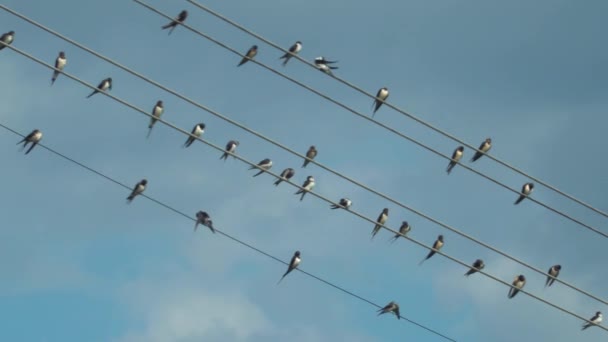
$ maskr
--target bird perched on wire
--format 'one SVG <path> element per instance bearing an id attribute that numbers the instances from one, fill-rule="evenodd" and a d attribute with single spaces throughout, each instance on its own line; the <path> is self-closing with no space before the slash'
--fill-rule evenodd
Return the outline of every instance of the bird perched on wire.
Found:
<path id="1" fill-rule="evenodd" d="M 15 33 L 14 31 L 10 31 L 10 32 L 5 33 L 0 36 L 0 50 L 4 49 L 7 46 L 11 44 L 14 40 Z"/>
<path id="2" fill-rule="evenodd" d="M 548 270 L 547 274 L 548 274 L 546 282 L 545 287 L 550 287 L 554 282 L 557 277 L 558 277 L 562 267 L 560 266 L 562 265 L 554 265 Z"/>
<path id="3" fill-rule="evenodd" d="M 270 169 L 271 168 L 273 163 L 272 162 L 269 158 L 265 158 L 267 159 L 264 159 L 257 164 L 257 166 L 250 166 L 249 170 L 256 169 L 256 168 L 260 169 L 260 171 L 252 177 L 255 177 Z"/>
<path id="4" fill-rule="evenodd" d="M 372 236 L 371 238 L 372 240 L 386 222 L 388 218 L 389 210 L 388 208 L 384 208 L 378 217 L 376 221 L 377 223 L 374 227 L 372 231 Z"/>
<path id="5" fill-rule="evenodd" d="M 345 198 L 341 198 L 338 204 L 331 204 L 330 207 L 332 210 L 335 209 L 348 209 L 351 207 L 352 203 L 353 202 L 349 199 Z"/>
<path id="6" fill-rule="evenodd" d="M 301 262 L 301 255 L 300 251 L 295 251 L 295 252 L 288 266 L 288 267 L 287 271 L 286 271 L 278 282 L 277 284 L 278 284 L 292 271 L 298 267 Z"/>
<path id="7" fill-rule="evenodd" d="M 101 81 L 97 87 L 91 94 L 86 97 L 89 98 L 96 94 L 100 92 L 104 92 L 109 89 L 110 91 L 112 88 L 112 78 L 107 78 L 102 81 Z"/>
<path id="8" fill-rule="evenodd" d="M 23 143 L 21 150 L 26 149 L 27 145 L 31 143 L 31 145 L 29 149 L 24 153 L 27 154 L 39 143 L 42 138 L 43 135 L 41 131 L 37 129 L 34 129 L 31 133 L 26 136 L 20 141 L 16 144 L 18 145 L 22 143 Z"/>
<path id="9" fill-rule="evenodd" d="M 534 184 L 532 183 L 525 183 L 522 187 L 521 193 L 519 197 L 514 203 L 514 205 L 517 205 L 518 204 L 530 195 L 534 188 Z"/>
<path id="10" fill-rule="evenodd" d="M 585 322 L 583 325 L 581 330 L 584 330 L 594 325 L 599 325 L 602 321 L 603 317 L 601 312 L 599 310 L 589 321 L 591 322 Z"/>
<path id="11" fill-rule="evenodd" d="M 196 138 L 200 138 L 204 132 L 205 127 L 206 127 L 204 123 L 197 123 L 193 128 L 191 132 L 191 134 L 187 139 L 183 146 L 183 147 L 189 147 L 195 140 L 196 142 Z"/>
<path id="12" fill-rule="evenodd" d="M 295 174 L 295 170 L 292 168 L 287 168 L 285 169 L 284 169 L 280 175 L 280 176 L 274 183 L 275 186 L 277 186 L 283 181 L 285 181 L 291 179 Z"/>
<path id="13" fill-rule="evenodd" d="M 223 154 L 220 158 L 221 159 L 227 160 L 229 154 L 233 154 L 238 146 L 239 146 L 240 143 L 238 141 L 234 140 L 230 140 L 227 144 L 225 148 L 225 152 Z M 233 159 L 234 157 L 235 159 L 237 158 L 233 155 Z"/>
<path id="14" fill-rule="evenodd" d="M 178 14 L 178 16 L 169 23 L 163 26 L 162 27 L 163 30 L 169 28 L 170 28 L 169 33 L 168 31 L 169 36 L 177 26 L 185 21 L 188 15 L 188 13 L 185 9 Z"/>
<path id="15" fill-rule="evenodd" d="M 379 312 L 378 315 L 378 316 L 386 313 L 394 313 L 399 320 L 400 318 L 399 306 L 396 302 L 392 301 L 389 303 L 384 307 L 376 311 Z"/>
<path id="16" fill-rule="evenodd" d="M 302 50 L 302 42 L 298 41 L 292 45 L 289 49 L 280 59 L 284 59 L 283 64 L 284 67 L 290 59 L 291 58 Z"/>
<path id="17" fill-rule="evenodd" d="M 454 151 L 452 155 L 451 160 L 446 170 L 448 175 L 449 175 L 452 170 L 460 160 L 462 157 L 464 153 L 464 146 L 458 146 Z"/>
<path id="18" fill-rule="evenodd" d="M 61 51 L 56 59 L 54 67 L 55 67 L 55 69 L 53 73 L 51 81 L 51 85 L 53 85 L 59 75 L 63 70 L 67 62 L 67 60 L 64 52 L 62 51 Z"/>
<path id="19" fill-rule="evenodd" d="M 143 193 L 145 190 L 147 186 L 147 179 L 143 179 L 135 185 L 131 193 L 127 198 L 127 202 L 129 203 L 137 196 Z"/>
<path id="20" fill-rule="evenodd" d="M 391 243 L 397 240 L 399 237 L 404 236 L 409 232 L 411 231 L 411 228 L 407 221 L 403 221 L 399 229 L 399 234 L 395 234 L 395 236 L 391 238 Z"/>
<path id="21" fill-rule="evenodd" d="M 314 61 L 316 67 L 323 72 L 330 75 L 333 75 L 332 70 L 340 69 L 338 67 L 329 65 L 332 64 L 339 62 L 337 61 L 331 61 L 324 58 L 326 57 L 321 56 L 320 57 L 316 57 Z"/>
<path id="22" fill-rule="evenodd" d="M 305 195 L 312 190 L 315 185 L 315 181 L 313 177 L 314 176 L 308 176 L 306 180 L 303 184 L 301 188 L 294 194 L 301 194 L 300 202 L 301 201 L 302 201 Z"/>
<path id="23" fill-rule="evenodd" d="M 257 45 L 253 45 L 247 52 L 240 62 L 237 66 L 238 67 L 244 64 L 250 60 L 251 60 L 257 55 L 258 51 L 258 47 Z"/>
<path id="24" fill-rule="evenodd" d="M 466 275 L 467 277 L 483 269 L 485 266 L 484 262 L 480 259 L 476 259 L 478 260 L 475 260 L 471 267 L 469 271 L 465 273 L 465 277 Z"/>
<path id="25" fill-rule="evenodd" d="M 443 247 L 444 243 L 444 239 L 443 235 L 439 235 L 435 242 L 434 243 L 431 250 L 425 258 L 425 259 L 422 260 L 419 265 L 420 265 L 425 261 L 432 257 L 438 251 Z"/>
<path id="26" fill-rule="evenodd" d="M 524 286 L 526 282 L 526 279 L 524 275 L 520 275 L 516 277 L 515 278 L 512 283 L 513 287 L 509 288 L 508 298 L 513 298 Z"/>
<path id="27" fill-rule="evenodd" d="M 491 138 L 486 138 L 481 144 L 475 154 L 471 159 L 472 160 L 469 161 L 474 162 L 480 158 L 484 155 L 490 150 L 492 146 L 492 142 Z"/>
<path id="28" fill-rule="evenodd" d="M 159 100 L 154 107 L 152 111 L 152 117 L 150 118 L 150 122 L 148 128 L 149 128 L 147 136 L 148 139 L 149 137 L 154 126 L 154 125 L 164 112 L 163 102 Z"/>
<path id="29" fill-rule="evenodd" d="M 311 161 L 315 158 L 318 153 L 318 152 L 315 146 L 310 146 L 306 154 L 306 157 L 302 166 L 302 168 L 305 168 L 309 163 Z"/>
<path id="30" fill-rule="evenodd" d="M 384 87 L 379 90 L 378 91 L 375 99 L 373 105 L 374 109 L 372 117 L 374 116 L 377 111 L 386 100 L 389 96 L 389 92 L 387 87 Z"/>
<path id="31" fill-rule="evenodd" d="M 196 222 L 194 227 L 194 231 L 196 231 L 199 224 L 201 224 L 207 227 L 214 233 L 216 232 L 214 226 L 213 228 L 213 223 L 208 213 L 203 211 L 198 211 L 196 214 Z"/>

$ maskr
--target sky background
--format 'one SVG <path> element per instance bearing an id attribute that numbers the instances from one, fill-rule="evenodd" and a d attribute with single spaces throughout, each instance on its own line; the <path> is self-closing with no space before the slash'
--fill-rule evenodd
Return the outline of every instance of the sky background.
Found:
<path id="1" fill-rule="evenodd" d="M 298 341 L 441 341 L 439 337 L 389 316 L 376 317 L 375 308 L 294 271 L 277 287 L 276 283 L 286 267 L 205 229 L 192 233 L 193 223 L 142 197 L 126 206 L 127 191 L 38 147 L 25 157 L 15 144 L 20 138 L 0 129 L 0 154 L 2 158 L 0 247 L 0 341 Z M 606 1 L 407 1 L 311 0 L 303 2 L 237 0 L 202 2 L 286 48 L 301 39 L 303 59 L 322 55 L 339 60 L 337 74 L 373 93 L 387 85 L 391 102 L 476 146 L 487 137 L 493 138 L 492 154 L 600 208 L 608 211 L 608 165 L 604 157 L 608 78 L 608 48 L 605 43 Z M 36 127 L 44 132 L 43 143 L 130 186 L 147 177 L 147 194 L 193 216 L 198 209 L 210 212 L 216 227 L 287 261 L 296 249 L 302 251 L 302 268 L 382 305 L 396 299 L 403 315 L 461 341 L 599 341 L 607 332 L 596 328 L 580 332 L 581 322 L 522 294 L 508 301 L 508 288 L 482 275 L 463 277 L 466 269 L 438 255 L 418 266 L 427 251 L 405 240 L 389 244 L 390 233 L 383 231 L 370 242 L 373 225 L 343 211 L 330 211 L 328 204 L 308 195 L 301 203 L 287 183 L 275 188 L 269 175 L 252 178 L 245 164 L 235 160 L 219 161 L 220 153 L 197 141 L 188 150 L 180 147 L 187 137 L 159 123 L 146 140 L 148 118 L 100 94 L 85 100 L 90 90 L 62 75 L 50 88 L 51 71 L 6 48 L 0 52 L 0 85 L 3 101 L 0 122 L 26 135 Z M 251 63 L 236 67 L 241 58 L 179 26 L 170 36 L 160 28 L 167 20 L 133 2 L 60 0 L 49 2 L 4 1 L 5 5 L 247 126 L 303 153 L 313 144 L 320 150 L 316 160 L 544 270 L 557 263 L 563 265 L 561 279 L 606 299 L 607 272 L 600 261 L 608 241 L 527 200 L 513 207 L 516 195 L 458 166 L 446 177 L 446 161 Z M 61 49 L 68 55 L 66 71 L 96 85 L 107 76 L 114 79 L 112 94 L 150 112 L 157 100 L 165 101 L 164 119 L 189 131 L 197 121 L 208 125 L 203 138 L 222 147 L 231 138 L 241 142 L 237 153 L 254 162 L 271 157 L 275 173 L 291 166 L 297 170 L 293 180 L 301 184 L 309 174 L 317 180 L 316 192 L 333 199 L 351 198 L 354 210 L 375 219 L 384 206 L 390 209 L 388 225 L 396 230 L 404 219 L 412 225 L 411 237 L 430 245 L 439 233 L 445 236 L 444 252 L 469 263 L 482 257 L 487 271 L 509 282 L 521 272 L 529 279 L 525 289 L 587 318 L 606 307 L 557 283 L 544 290 L 544 278 L 312 165 L 301 169 L 302 160 L 164 92 L 0 10 L 0 32 L 16 31 L 14 46 L 52 64 Z M 253 44 L 260 45 L 258 59 L 368 115 L 373 101 L 293 59 L 283 68 L 278 58 L 283 54 L 183 1 L 148 1 L 172 17 L 184 8 L 191 12 L 186 22 L 244 53 Z M 376 115 L 376 119 L 449 155 L 458 145 L 384 106 Z M 605 231 L 608 220 L 537 185 L 533 197 Z M 528 180 L 484 157 L 472 166 L 517 189 Z"/>

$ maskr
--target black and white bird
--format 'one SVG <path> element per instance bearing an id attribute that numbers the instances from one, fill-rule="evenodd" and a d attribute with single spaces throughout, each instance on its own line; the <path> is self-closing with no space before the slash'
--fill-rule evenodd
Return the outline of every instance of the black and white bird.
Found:
<path id="1" fill-rule="evenodd" d="M 486 138 L 481 144 L 475 154 L 471 159 L 472 160 L 469 161 L 474 162 L 480 158 L 490 150 L 492 146 L 492 142 L 491 138 Z"/>
<path id="2" fill-rule="evenodd" d="M 583 325 L 581 330 L 584 330 L 592 326 L 601 324 L 603 317 L 602 313 L 599 311 L 597 312 L 596 312 L 594 316 L 589 320 L 591 322 L 585 322 Z"/>
<path id="3" fill-rule="evenodd" d="M 288 52 L 283 55 L 280 59 L 284 59 L 283 64 L 283 66 L 285 66 L 289 60 L 291 58 L 302 50 L 302 42 L 298 41 L 290 47 Z"/>
<path id="4" fill-rule="evenodd" d="M 351 207 L 352 203 L 353 202 L 349 199 L 345 198 L 341 198 L 338 204 L 331 204 L 330 208 L 333 209 L 348 209 Z"/>
<path id="5" fill-rule="evenodd" d="M 172 32 L 177 26 L 185 21 L 188 15 L 188 13 L 185 9 L 178 14 L 178 16 L 169 23 L 163 26 L 162 27 L 163 30 L 169 28 L 170 28 L 169 33 L 168 31 L 169 36 Z"/>
<path id="6" fill-rule="evenodd" d="M 464 146 L 458 146 L 454 151 L 452 155 L 451 160 L 446 170 L 448 175 L 449 175 L 452 170 L 460 160 L 463 156 L 464 152 Z"/>
<path id="7" fill-rule="evenodd" d="M 478 260 L 475 260 L 471 267 L 469 271 L 464 274 L 467 277 L 481 270 L 485 267 L 484 261 L 480 259 L 476 259 Z"/>
<path id="8" fill-rule="evenodd" d="M 67 62 L 67 60 L 64 52 L 62 51 L 61 51 L 56 59 L 55 64 L 55 69 L 53 73 L 51 81 L 51 85 L 53 85 L 59 75 L 63 70 Z"/>
<path id="9" fill-rule="evenodd" d="M 384 307 L 378 310 L 377 309 L 378 315 L 378 316 L 387 313 L 394 313 L 399 320 L 400 318 L 399 306 L 396 302 L 392 301 L 389 303 Z"/>
<path id="10" fill-rule="evenodd" d="M 152 111 L 152 117 L 150 118 L 150 122 L 148 128 L 149 128 L 147 136 L 147 138 L 149 137 L 154 126 L 154 125 L 164 112 L 163 102 L 159 100 L 154 107 Z"/>
<path id="11" fill-rule="evenodd" d="M 22 143 L 23 143 L 21 150 L 25 149 L 30 142 L 32 144 L 31 145 L 29 149 L 24 153 L 27 154 L 39 143 L 42 138 L 43 135 L 41 131 L 37 129 L 34 129 L 31 133 L 26 136 L 20 141 L 16 144 L 18 145 Z"/>
<path id="12" fill-rule="evenodd" d="M 265 158 L 267 159 L 264 159 L 257 164 L 257 166 L 250 166 L 249 170 L 256 169 L 256 168 L 261 170 L 260 171 L 252 177 L 255 177 L 270 169 L 271 168 L 273 163 L 272 162 L 269 158 Z"/>
<path id="13" fill-rule="evenodd" d="M 531 194 L 534 188 L 534 184 L 532 183 L 525 183 L 522 187 L 521 193 L 519 197 L 514 203 L 514 205 L 517 205 L 518 204 Z"/>
<path id="14" fill-rule="evenodd" d="M 295 174 L 295 170 L 292 168 L 287 168 L 285 169 L 284 169 L 280 175 L 280 176 L 274 183 L 275 186 L 277 186 L 283 181 L 285 181 L 291 179 Z"/>
<path id="15" fill-rule="evenodd" d="M 513 287 L 509 288 L 508 298 L 513 298 L 524 286 L 526 282 L 526 279 L 524 275 L 520 275 L 516 277 L 515 278 L 512 283 Z"/>
<path id="16" fill-rule="evenodd" d="M 191 131 L 191 134 L 187 139 L 183 146 L 184 147 L 189 147 L 193 142 L 197 140 L 196 138 L 200 138 L 204 132 L 206 125 L 203 123 L 199 123 L 195 125 Z"/>
<path id="17" fill-rule="evenodd" d="M 404 236 L 409 232 L 411 231 L 411 227 L 408 223 L 407 221 L 403 221 L 399 229 L 399 233 L 401 234 L 395 234 L 395 236 L 391 238 L 391 243 L 396 241 L 397 239 L 403 235 Z"/>
<path id="18" fill-rule="evenodd" d="M 108 90 L 108 89 L 111 90 L 112 88 L 112 78 L 107 78 L 100 82 L 100 83 L 97 87 L 91 94 L 86 97 L 89 98 L 97 93 Z"/>
<path id="19" fill-rule="evenodd" d="M 315 185 L 315 181 L 313 177 L 314 176 L 308 176 L 306 180 L 303 184 L 301 188 L 294 194 L 301 194 L 300 202 L 301 201 L 302 201 L 305 195 L 313 189 Z"/>
<path id="20" fill-rule="evenodd" d="M 298 267 L 301 262 L 301 255 L 300 251 L 296 251 L 293 256 L 290 262 L 287 270 L 280 279 L 277 284 L 278 284 L 292 271 Z"/>
<path id="21" fill-rule="evenodd" d="M 314 61 L 316 67 L 323 72 L 330 75 L 334 75 L 333 74 L 331 70 L 335 70 L 339 68 L 338 67 L 329 65 L 332 64 L 339 62 L 337 61 L 331 61 L 322 56 L 318 57 L 316 57 Z"/>
<path id="22" fill-rule="evenodd" d="M 14 40 L 15 33 L 14 31 L 10 31 L 10 32 L 5 33 L 0 36 L 0 50 L 4 49 L 7 45 L 11 45 Z"/>
<path id="23" fill-rule="evenodd" d="M 309 163 L 311 161 L 315 158 L 318 152 L 315 146 L 310 146 L 306 154 L 306 157 L 302 166 L 302 168 L 305 168 Z"/>
<path id="24" fill-rule="evenodd" d="M 373 105 L 374 108 L 372 117 L 374 116 L 377 111 L 388 97 L 389 96 L 389 92 L 387 87 L 384 87 L 379 90 L 378 91 L 375 99 Z"/>
<path id="25" fill-rule="evenodd" d="M 209 214 L 206 212 L 202 211 L 198 211 L 196 214 L 196 222 L 194 227 L 194 231 L 196 231 L 199 224 L 203 224 L 202 225 L 207 227 L 214 233 L 216 232 Z"/>
<path id="26" fill-rule="evenodd" d="M 238 67 L 244 64 L 250 60 L 251 60 L 257 55 L 258 51 L 258 47 L 257 45 L 253 45 L 247 52 L 240 62 L 237 66 Z"/>
<path id="27" fill-rule="evenodd" d="M 221 159 L 227 160 L 229 154 L 233 154 L 236 150 L 240 143 L 238 141 L 234 140 L 230 140 L 227 144 L 225 148 L 225 152 L 223 154 L 220 158 Z M 236 159 L 236 157 L 234 156 L 232 157 Z"/>
<path id="28" fill-rule="evenodd" d="M 143 193 L 145 190 L 147 186 L 147 179 L 143 179 L 135 185 L 131 193 L 127 198 L 127 203 L 129 203 L 137 196 Z"/>
<path id="29" fill-rule="evenodd" d="M 434 243 L 431 250 L 428 254 L 419 264 L 420 265 L 425 261 L 432 257 L 433 255 L 443 247 L 444 243 L 444 239 L 443 235 L 439 235 L 435 242 Z"/>
<path id="30" fill-rule="evenodd" d="M 384 208 L 383 210 L 378 217 L 376 221 L 377 223 L 374 227 L 372 231 L 372 236 L 371 238 L 372 240 L 382 227 L 387 221 L 389 212 L 389 208 Z"/>
<path id="31" fill-rule="evenodd" d="M 554 282 L 557 277 L 558 277 L 562 267 L 558 264 L 559 265 L 555 265 L 550 268 L 547 273 L 548 275 L 546 281 L 545 287 L 550 287 Z"/>

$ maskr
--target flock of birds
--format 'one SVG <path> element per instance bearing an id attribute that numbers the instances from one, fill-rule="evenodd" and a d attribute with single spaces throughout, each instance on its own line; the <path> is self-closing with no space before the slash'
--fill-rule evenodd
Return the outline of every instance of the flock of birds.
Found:
<path id="1" fill-rule="evenodd" d="M 43 135 L 40 130 L 36 129 L 16 144 L 23 143 L 22 150 L 31 144 L 30 148 L 24 154 L 28 154 L 41 140 Z M 323 56 L 315 58 L 314 62 L 319 70 L 331 75 L 331 71 L 339 68 L 331 65 L 338 62 L 328 60 Z M 52 86 L 67 63 L 66 54 L 62 50 L 55 61 L 55 68 L 51 80 Z M 518 275 L 514 279 L 507 295 L 509 299 L 514 297 L 526 284 L 526 279 L 524 275 Z M 209 214 L 200 210 L 196 215 L 195 232 L 199 225 L 207 226 L 212 232 L 216 232 Z M 373 104 L 372 118 L 389 96 L 388 88 L 384 87 L 378 91 Z M 193 128 L 183 147 L 188 147 L 205 132 L 205 123 L 198 123 Z M 295 194 L 300 196 L 300 201 L 315 187 L 315 180 L 313 176 L 308 176 L 303 184 Z M 154 125 L 164 112 L 163 101 L 158 101 L 152 111 L 152 115 L 149 125 L 148 138 Z M 452 170 L 460 161 L 464 154 L 464 146 L 459 146 L 454 151 L 446 170 L 449 175 Z M 470 161 L 475 162 L 488 152 L 492 146 L 492 138 L 487 138 L 481 144 Z M 186 20 L 188 12 L 184 10 L 170 22 L 161 28 L 169 30 L 169 35 L 180 24 Z M 281 282 L 286 276 L 301 264 L 301 251 L 295 251 L 286 271 L 277 284 Z M 372 240 L 387 221 L 389 209 L 384 208 L 378 217 L 372 232 Z M 147 179 L 143 179 L 135 185 L 127 199 L 128 204 L 137 196 L 144 192 L 148 183 Z M 282 66 L 286 65 L 290 59 L 301 51 L 302 43 L 298 40 L 280 59 L 284 59 Z M 393 313 L 400 320 L 399 304 L 392 301 L 378 311 L 378 315 Z M 554 265 L 548 270 L 545 287 L 550 287 L 558 276 L 561 270 L 561 265 Z M 273 164 L 272 159 L 266 158 L 250 168 L 259 170 L 253 177 L 258 176 L 271 168 Z M 444 236 L 439 234 L 430 251 L 420 264 L 429 259 L 444 246 Z M 86 97 L 89 98 L 98 93 L 112 89 L 112 78 L 107 78 L 100 82 L 96 89 Z M 235 140 L 230 140 L 226 145 L 225 150 L 220 159 L 227 160 L 228 156 L 234 154 L 240 143 Z M 518 204 L 530 195 L 534 188 L 534 183 L 524 183 L 520 195 L 514 203 Z M 291 179 L 295 174 L 295 169 L 286 167 L 274 183 L 276 187 L 283 181 Z M 258 53 L 258 46 L 253 44 L 236 67 L 240 66 L 253 59 Z M 0 51 L 14 41 L 15 32 L 11 31 L 0 36 Z M 601 323 L 603 318 L 602 313 L 598 310 L 593 317 L 582 326 L 582 330 Z M 477 258 L 465 275 L 467 277 L 485 268 L 483 260 Z M 318 152 L 315 146 L 310 146 L 306 154 L 302 168 L 304 168 L 316 157 Z M 341 198 L 338 204 L 332 204 L 330 209 L 349 209 L 352 204 L 351 199 Z M 399 229 L 399 233 L 392 238 L 392 242 L 396 241 L 400 236 L 405 236 L 411 229 L 407 221 L 403 221 Z"/>

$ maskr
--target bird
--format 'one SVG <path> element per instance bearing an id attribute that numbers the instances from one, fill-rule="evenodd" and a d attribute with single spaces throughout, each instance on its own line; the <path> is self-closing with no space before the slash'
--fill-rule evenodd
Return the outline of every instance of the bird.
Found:
<path id="1" fill-rule="evenodd" d="M 330 71 L 338 69 L 338 67 L 329 65 L 329 64 L 333 64 L 339 62 L 337 61 L 331 61 L 324 58 L 326 57 L 320 56 L 321 57 L 316 57 L 314 61 L 316 67 L 323 72 L 330 75 L 334 74 Z"/>
<path id="2" fill-rule="evenodd" d="M 26 136 L 20 141 L 16 144 L 18 145 L 22 143 L 24 143 L 21 149 L 22 150 L 26 148 L 29 143 L 31 143 L 31 145 L 29 149 L 24 153 L 27 154 L 39 143 L 42 138 L 43 135 L 41 131 L 37 129 L 34 129 L 31 133 Z"/>
<path id="3" fill-rule="evenodd" d="M 207 227 L 214 233 L 216 232 L 213 226 L 213 223 L 208 213 L 203 211 L 198 211 L 196 214 L 196 222 L 194 227 L 194 231 L 196 231 L 199 224 L 201 224 Z"/>
<path id="4" fill-rule="evenodd" d="M 398 317 L 396 318 L 400 319 L 399 305 L 396 302 L 392 301 L 382 308 L 376 311 L 380 313 L 378 313 L 378 316 L 387 313 L 393 313 Z"/>
<path id="5" fill-rule="evenodd" d="M 14 40 L 15 33 L 14 31 L 10 31 L 10 32 L 5 33 L 0 36 L 0 50 L 4 49 L 7 46 L 11 44 Z"/>
<path id="6" fill-rule="evenodd" d="M 289 49 L 289 51 L 284 54 L 280 59 L 285 59 L 283 62 L 283 66 L 285 66 L 291 57 L 292 57 L 301 51 L 302 47 L 302 42 L 298 41 L 292 45 Z"/>
<path id="7" fill-rule="evenodd" d="M 56 59 L 55 64 L 55 69 L 53 73 L 51 81 L 51 85 L 53 85 L 59 75 L 63 70 L 67 62 L 66 55 L 65 57 L 65 52 L 61 51 Z"/>
<path id="8" fill-rule="evenodd" d="M 509 288 L 508 298 L 513 298 L 524 286 L 526 282 L 525 276 L 524 275 L 520 275 L 516 277 L 515 277 L 512 283 L 513 287 Z"/>
<path id="9" fill-rule="evenodd" d="M 159 100 L 154 107 L 152 111 L 152 117 L 150 118 L 150 122 L 148 127 L 149 129 L 147 136 L 148 137 L 150 136 L 152 129 L 154 125 L 164 112 L 163 102 Z"/>
<path id="10" fill-rule="evenodd" d="M 534 188 L 534 184 L 532 183 L 525 183 L 522 187 L 521 193 L 519 197 L 514 203 L 514 205 L 517 205 L 518 204 L 531 194 Z"/>
<path id="11" fill-rule="evenodd" d="M 188 13 L 186 10 L 182 10 L 175 19 L 174 19 L 169 23 L 163 26 L 162 27 L 163 30 L 169 28 L 170 28 L 169 33 L 168 31 L 169 36 L 172 32 L 177 26 L 179 24 L 183 23 L 186 19 L 188 15 Z"/>
<path id="12" fill-rule="evenodd" d="M 443 247 L 444 243 L 444 239 L 443 235 L 439 235 L 437 239 L 434 243 L 431 250 L 428 254 L 419 264 L 420 265 L 425 261 L 432 257 L 433 255 Z"/>
<path id="13" fill-rule="evenodd" d="M 306 157 L 302 166 L 302 168 L 305 168 L 308 164 L 311 161 L 315 158 L 318 152 L 315 147 L 316 146 L 310 146 L 307 152 L 306 153 Z"/>
<path id="14" fill-rule="evenodd" d="M 593 317 L 589 320 L 591 322 L 585 322 L 583 325 L 581 330 L 584 330 L 594 325 L 599 325 L 602 321 L 603 317 L 601 312 L 599 311 L 597 311 Z"/>
<path id="15" fill-rule="evenodd" d="M 330 207 L 332 209 L 348 209 L 352 205 L 352 201 L 349 199 L 345 198 L 341 198 L 338 204 L 331 204 Z"/>
<path id="16" fill-rule="evenodd" d="M 407 221 L 403 221 L 399 229 L 399 234 L 395 234 L 395 236 L 391 238 L 391 242 L 393 242 L 403 235 L 404 237 L 410 230 L 411 232 L 411 227 L 408 223 Z"/>
<path id="17" fill-rule="evenodd" d="M 247 52 L 246 55 L 245 55 L 237 66 L 238 67 L 253 59 L 257 54 L 258 50 L 258 46 L 257 45 L 253 45 Z"/>
<path id="18" fill-rule="evenodd" d="M 474 261 L 470 270 L 463 275 L 467 276 L 467 277 L 481 270 L 485 267 L 483 260 L 479 259 L 478 259 Z"/>
<path id="19" fill-rule="evenodd" d="M 278 284 L 292 271 L 298 267 L 301 262 L 301 255 L 300 251 L 295 251 L 295 252 L 290 262 L 287 270 L 280 279 L 277 284 Z"/>
<path id="20" fill-rule="evenodd" d="M 448 175 L 449 175 L 452 170 L 456 165 L 462 157 L 464 152 L 464 146 L 458 146 L 454 151 L 452 155 L 451 160 L 446 170 Z"/>
<path id="21" fill-rule="evenodd" d="M 220 158 L 221 159 L 227 160 L 229 154 L 234 153 L 237 147 L 240 143 L 238 141 L 234 140 L 230 140 L 227 144 L 225 148 L 225 152 L 223 154 Z M 235 156 L 232 157 L 236 158 Z"/>
<path id="22" fill-rule="evenodd" d="M 548 270 L 548 274 L 546 282 L 545 287 L 550 287 L 554 282 L 557 277 L 558 277 L 561 270 L 561 265 L 558 264 L 553 266 Z"/>
<path id="23" fill-rule="evenodd" d="M 97 87 L 87 98 L 89 98 L 97 93 L 101 91 L 111 90 L 112 88 L 112 78 L 107 78 L 100 82 L 100 83 Z"/>
<path id="24" fill-rule="evenodd" d="M 300 202 L 301 201 L 302 201 L 304 197 L 308 192 L 312 190 L 315 185 L 315 181 L 313 177 L 314 176 L 308 176 L 306 180 L 303 184 L 301 188 L 295 193 L 293 194 L 301 194 Z"/>
<path id="25" fill-rule="evenodd" d="M 139 195 L 144 192 L 147 186 L 147 180 L 145 179 L 143 179 L 135 185 L 131 193 L 127 198 L 127 202 L 129 203 L 138 195 Z"/>
<path id="26" fill-rule="evenodd" d="M 389 209 L 385 207 L 378 217 L 376 221 L 377 223 L 374 227 L 372 231 L 372 235 L 371 239 L 373 239 L 375 235 L 379 232 L 380 228 L 385 224 L 388 218 Z"/>
<path id="27" fill-rule="evenodd" d="M 486 138 L 481 144 L 475 154 L 471 159 L 472 160 L 469 161 L 474 162 L 480 158 L 491 149 L 492 145 L 492 141 L 491 138 Z"/>
<path id="28" fill-rule="evenodd" d="M 280 175 L 280 176 L 274 183 L 275 186 L 278 186 L 282 181 L 291 179 L 295 174 L 295 170 L 292 168 L 288 168 L 284 169 Z"/>
<path id="29" fill-rule="evenodd" d="M 250 166 L 249 170 L 253 169 L 257 169 L 256 168 L 260 169 L 260 171 L 252 177 L 255 177 L 261 174 L 265 171 L 269 170 L 272 166 L 272 161 L 268 158 L 266 158 L 258 163 L 257 166 Z"/>
<path id="30" fill-rule="evenodd" d="M 200 138 L 203 133 L 206 126 L 204 123 L 199 123 L 195 125 L 191 131 L 191 134 L 187 139 L 183 146 L 184 147 L 188 147 L 197 139 L 195 138 Z"/>
<path id="31" fill-rule="evenodd" d="M 376 98 L 373 105 L 374 109 L 372 117 L 374 116 L 376 112 L 381 106 L 388 97 L 389 96 L 389 92 L 387 87 L 382 87 L 377 93 Z"/>

